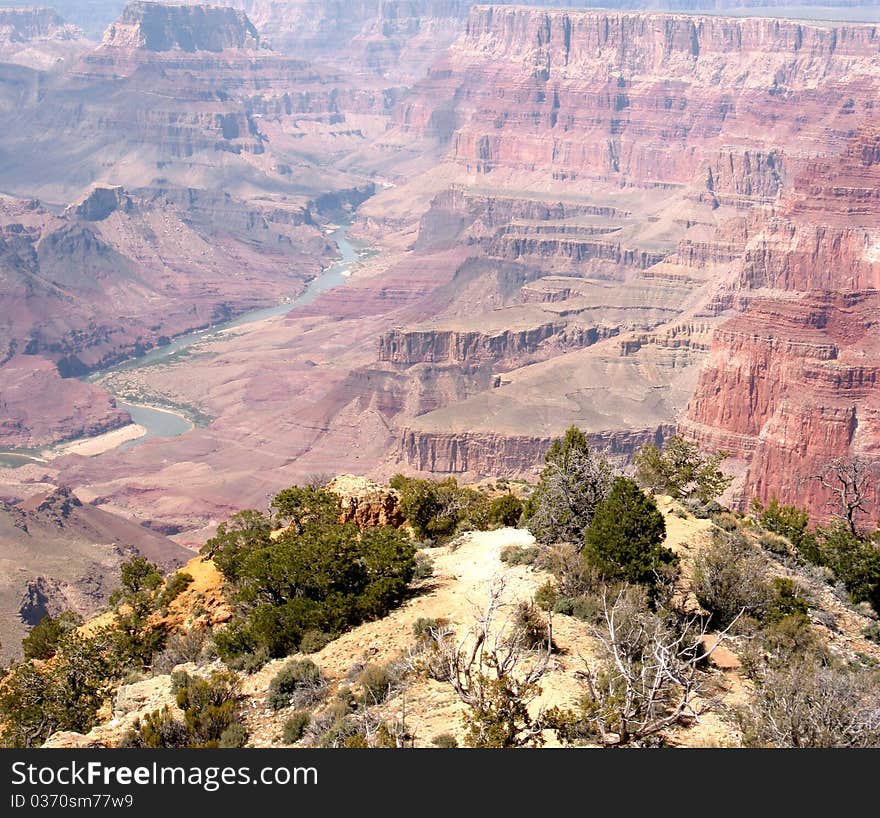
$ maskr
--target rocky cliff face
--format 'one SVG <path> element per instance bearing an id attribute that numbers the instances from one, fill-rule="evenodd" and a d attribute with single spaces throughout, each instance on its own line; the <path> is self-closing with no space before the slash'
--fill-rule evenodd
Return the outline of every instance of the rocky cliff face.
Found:
<path id="1" fill-rule="evenodd" d="M 67 40 L 80 39 L 84 36 L 81 30 L 65 21 L 53 8 L 13 8 L 0 7 L 0 42 L 23 42 L 47 39 Z"/>
<path id="2" fill-rule="evenodd" d="M 766 499 L 773 496 L 798 504 L 806 502 L 817 518 L 827 516 L 829 496 L 815 478 L 833 458 L 860 457 L 870 461 L 880 456 L 880 368 L 876 359 L 880 343 L 876 314 L 880 301 L 880 260 L 876 248 L 880 219 L 871 204 L 880 179 L 876 155 L 877 133 L 873 128 L 856 134 L 844 152 L 835 159 L 811 162 L 785 197 L 777 215 L 759 222 L 738 266 L 742 314 L 721 326 L 714 337 L 710 362 L 702 376 L 683 425 L 714 445 L 724 445 L 749 465 L 743 493 Z M 877 486 L 871 508 L 880 506 L 880 490 Z M 874 522 L 870 511 L 863 522 Z"/>
<path id="3" fill-rule="evenodd" d="M 235 9 L 195 5 L 172 6 L 138 0 L 126 6 L 120 19 L 109 26 L 104 35 L 103 45 L 108 47 L 139 48 L 157 52 L 163 52 L 177 49 L 189 53 L 199 51 L 219 52 L 228 49 L 254 49 L 259 47 L 260 37 L 255 27 L 244 13 Z"/>
<path id="4" fill-rule="evenodd" d="M 0 7 L 0 63 L 15 63 L 35 69 L 53 68 L 71 59 L 91 45 L 80 28 L 66 22 L 56 11 L 50 8 L 26 7 L 16 8 Z"/>
<path id="5" fill-rule="evenodd" d="M 421 220 L 418 243 L 423 252 L 465 240 L 473 251 L 542 270 L 524 281 L 519 295 L 526 303 L 564 305 L 565 312 L 617 322 L 619 353 L 636 371 L 616 375 L 645 397 L 660 384 L 643 378 L 650 358 L 671 396 L 663 421 L 673 423 L 691 399 L 684 426 L 710 446 L 728 448 L 750 465 L 742 489 L 765 497 L 777 492 L 794 501 L 821 459 L 848 452 L 867 455 L 875 448 L 871 313 L 877 288 L 874 166 L 878 156 L 872 97 L 878 88 L 874 70 L 880 34 L 875 26 L 591 11 L 573 12 L 484 6 L 472 8 L 466 32 L 398 111 L 400 129 L 446 140 L 449 159 L 471 182 L 438 195 Z M 502 388 L 412 420 L 400 445 L 401 457 L 415 468 L 512 468 L 516 458 L 478 454 L 484 449 L 463 444 L 503 426 L 511 440 L 521 440 L 535 420 L 559 412 L 598 434 L 616 400 L 612 392 L 579 391 L 569 379 L 576 370 L 552 359 L 504 376 Z M 446 351 L 455 335 L 430 337 L 416 328 L 390 335 L 382 347 L 412 361 Z M 579 352 L 578 384 L 606 376 L 611 359 L 607 340 Z M 557 204 L 545 193 L 542 205 L 501 191 L 529 187 L 558 194 Z M 549 390 L 554 368 L 565 384 L 566 401 L 543 399 L 539 385 Z M 611 295 L 622 280 L 633 299 Z M 821 492 L 814 492 L 813 511 L 825 503 Z M 572 401 L 592 408 L 568 413 Z M 697 386 L 699 369 L 708 354 L 710 361 Z M 574 193 L 584 184 L 590 187 L 589 197 Z"/>

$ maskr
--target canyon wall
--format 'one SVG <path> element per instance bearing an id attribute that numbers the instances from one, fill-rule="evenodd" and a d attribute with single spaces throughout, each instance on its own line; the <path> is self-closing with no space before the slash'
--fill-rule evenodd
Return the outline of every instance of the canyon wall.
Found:
<path id="1" fill-rule="evenodd" d="M 807 505 L 816 517 L 826 518 L 833 510 L 831 494 L 818 481 L 828 462 L 838 458 L 874 461 L 880 458 L 880 334 L 876 316 L 880 301 L 879 211 L 872 205 L 880 180 L 876 125 L 857 131 L 844 152 L 834 158 L 813 161 L 788 190 L 774 218 L 759 223 L 738 265 L 742 314 L 722 325 L 715 334 L 710 361 L 702 375 L 682 426 L 711 445 L 723 446 L 749 464 L 743 494 Z M 880 485 L 875 485 L 869 505 L 859 523 L 871 528 L 880 504 Z"/>

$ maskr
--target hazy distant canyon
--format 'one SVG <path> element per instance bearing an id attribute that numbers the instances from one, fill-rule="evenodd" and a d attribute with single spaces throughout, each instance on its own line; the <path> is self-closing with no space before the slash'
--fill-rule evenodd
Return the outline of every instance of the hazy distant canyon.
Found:
<path id="1" fill-rule="evenodd" d="M 738 493 L 807 503 L 820 516 L 826 500 L 810 478 L 831 456 L 880 456 L 880 114 L 880 28 L 870 23 L 801 21 L 778 18 L 512 7 L 447 0 L 335 3 L 328 0 L 243 0 L 222 8 L 135 2 L 127 6 L 70 0 L 54 11 L 0 8 L 0 450 L 29 453 L 27 465 L 0 470 L 1 517 L 22 549 L 21 514 L 35 515 L 60 486 L 71 487 L 86 509 L 143 530 L 166 560 L 201 542 L 223 517 L 309 475 L 348 472 L 385 476 L 398 470 L 476 476 L 532 473 L 552 438 L 575 422 L 619 458 L 678 429 L 733 455 Z M 88 457 L 56 447 L 131 424 L 115 398 L 179 410 L 195 428 Z M 176 336 L 296 299 L 335 262 L 342 238 L 355 242 L 345 282 L 299 306 L 203 336 L 171 354 L 94 381 L 86 376 L 169 344 Z M 3 604 L 75 582 L 72 575 L 99 577 L 115 557 L 82 553 L 70 578 L 33 555 L 33 571 L 9 584 Z M 836 11 L 843 20 L 873 17 L 876 6 L 858 3 Z M 727 3 L 684 3 L 686 9 L 725 11 Z M 118 526 L 109 541 L 140 547 Z"/>

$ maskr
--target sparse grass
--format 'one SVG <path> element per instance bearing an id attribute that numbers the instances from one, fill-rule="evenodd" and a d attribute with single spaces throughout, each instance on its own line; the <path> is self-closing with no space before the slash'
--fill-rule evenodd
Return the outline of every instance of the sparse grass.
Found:
<path id="1" fill-rule="evenodd" d="M 501 561 L 511 565 L 530 565 L 534 564 L 540 554 L 540 550 L 538 546 L 525 546 L 511 545 L 502 549 L 500 556 Z"/>

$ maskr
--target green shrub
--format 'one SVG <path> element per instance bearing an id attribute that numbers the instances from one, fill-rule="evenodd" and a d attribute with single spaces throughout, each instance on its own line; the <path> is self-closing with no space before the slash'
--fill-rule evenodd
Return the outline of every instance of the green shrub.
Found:
<path id="1" fill-rule="evenodd" d="M 511 493 L 507 493 L 492 500 L 489 505 L 488 510 L 488 518 L 490 522 L 496 525 L 506 527 L 512 527 L 517 525 L 523 512 L 523 504 L 516 496 Z"/>
<path id="2" fill-rule="evenodd" d="M 698 601 L 712 616 L 712 625 L 717 628 L 725 628 L 742 612 L 749 617 L 763 620 L 773 597 L 773 591 L 767 579 L 768 566 L 765 557 L 741 534 L 728 535 L 716 532 L 711 544 L 700 551 L 694 559 L 693 576 L 693 589 Z"/>
<path id="3" fill-rule="evenodd" d="M 732 478 L 725 475 L 718 466 L 729 456 L 726 452 L 719 452 L 711 456 L 704 455 L 696 444 L 685 439 L 679 435 L 672 435 L 661 448 L 650 444 L 638 450 L 633 459 L 637 481 L 644 487 L 667 494 L 675 499 L 692 498 L 705 505 L 721 495 L 731 484 Z M 707 510 L 708 515 L 721 510 L 719 505 L 716 510 Z"/>
<path id="4" fill-rule="evenodd" d="M 609 461 L 590 447 L 583 432 L 573 425 L 561 439 L 554 440 L 545 457 L 545 464 L 539 482 L 525 504 L 523 515 L 526 525 L 540 543 L 547 544 L 565 542 L 580 544 L 597 506 L 607 496 L 615 472 Z"/>
<path id="5" fill-rule="evenodd" d="M 449 733 L 442 733 L 432 738 L 432 743 L 435 747 L 442 748 L 457 748 L 459 745 L 455 737 Z"/>
<path id="6" fill-rule="evenodd" d="M 608 580 L 617 580 L 654 585 L 662 569 L 678 564 L 677 556 L 662 545 L 665 535 L 665 521 L 654 500 L 646 495 L 632 479 L 617 476 L 606 499 L 598 505 L 585 537 L 582 555 L 585 563 L 595 568 Z"/>
<path id="7" fill-rule="evenodd" d="M 390 527 L 376 527 L 360 532 L 355 525 L 338 523 L 335 495 L 309 488 L 300 490 L 295 487 L 276 496 L 275 507 L 292 523 L 275 542 L 270 537 L 271 525 L 256 512 L 236 516 L 234 527 L 225 528 L 203 548 L 203 553 L 211 555 L 227 581 L 238 610 L 228 627 L 214 636 L 218 652 L 227 663 L 244 654 L 258 654 L 262 649 L 271 657 L 287 656 L 298 648 L 308 630 L 338 634 L 363 621 L 382 617 L 403 601 L 415 570 L 415 550 L 406 533 Z"/>
<path id="8" fill-rule="evenodd" d="M 781 505 L 775 496 L 766 506 L 756 498 L 752 502 L 752 510 L 757 520 L 763 528 L 772 533 L 785 537 L 797 548 L 801 548 L 808 533 L 809 515 L 807 511 L 792 505 Z"/>
<path id="9" fill-rule="evenodd" d="M 307 629 L 304 633 L 299 646 L 300 653 L 308 654 L 317 653 L 333 640 L 334 636 L 317 629 Z"/>
<path id="10" fill-rule="evenodd" d="M 774 595 L 767 609 L 767 620 L 771 622 L 778 621 L 788 617 L 796 617 L 808 622 L 808 603 L 798 592 L 798 587 L 793 579 L 777 577 L 772 580 Z"/>
<path id="11" fill-rule="evenodd" d="M 558 593 L 555 586 L 552 581 L 548 580 L 539 587 L 535 593 L 534 600 L 536 605 L 542 609 L 547 611 L 554 610 L 559 597 Z"/>
<path id="12" fill-rule="evenodd" d="M 429 557 L 422 553 L 417 553 L 415 560 L 415 568 L 413 576 L 413 581 L 421 581 L 432 577 L 434 573 L 434 563 Z"/>
<path id="13" fill-rule="evenodd" d="M 299 741 L 303 736 L 311 720 L 311 714 L 306 710 L 297 710 L 292 713 L 284 722 L 282 729 L 282 736 L 284 744 L 293 744 Z"/>
<path id="14" fill-rule="evenodd" d="M 817 550 L 820 564 L 830 567 L 845 586 L 853 603 L 868 602 L 880 613 L 880 549 L 877 544 L 854 535 L 842 522 L 828 528 L 822 529 L 818 532 Z"/>
<path id="15" fill-rule="evenodd" d="M 185 748 L 189 746 L 190 736 L 184 724 L 174 718 L 167 705 L 161 709 L 146 714 L 143 719 L 137 718 L 131 727 L 123 737 L 119 746 L 126 748 L 168 749 Z"/>
<path id="16" fill-rule="evenodd" d="M 219 747 L 224 748 L 240 748 L 245 746 L 248 738 L 248 730 L 242 722 L 234 722 L 227 727 L 220 736 Z"/>
<path id="17" fill-rule="evenodd" d="M 232 673 L 216 670 L 208 679 L 182 674 L 177 677 L 176 703 L 184 713 L 184 721 L 189 737 L 189 746 L 203 748 L 220 747 L 220 741 L 226 730 L 239 721 L 240 704 L 239 685 L 238 678 Z"/>
<path id="18" fill-rule="evenodd" d="M 278 710 L 293 704 L 299 706 L 310 704 L 321 698 L 326 685 L 323 675 L 317 665 L 309 659 L 289 661 L 281 668 L 269 684 L 267 703 L 273 710 Z"/>
<path id="19" fill-rule="evenodd" d="M 112 687 L 113 680 L 120 672 L 112 653 L 112 646 L 103 631 L 87 638 L 71 630 L 59 640 L 53 663 L 38 667 L 30 660 L 12 665 L 0 686 L 0 745 L 11 747 L 38 747 L 53 732 L 64 730 L 86 733 L 95 725 L 97 712 Z"/>
<path id="20" fill-rule="evenodd" d="M 30 631 L 22 641 L 23 656 L 27 659 L 48 659 L 55 655 L 60 643 L 67 634 L 80 626 L 83 622 L 82 617 L 71 611 L 64 611 L 55 618 L 47 614 Z"/>
<path id="21" fill-rule="evenodd" d="M 192 575 L 186 572 L 176 572 L 167 582 L 165 587 L 159 599 L 159 604 L 163 607 L 167 607 L 190 585 L 195 581 Z"/>
<path id="22" fill-rule="evenodd" d="M 362 691 L 362 700 L 367 704 L 380 704 L 390 695 L 392 688 L 392 679 L 386 667 L 372 663 L 365 666 L 358 679 L 358 683 Z"/>
<path id="23" fill-rule="evenodd" d="M 526 546 L 510 545 L 503 548 L 500 553 L 500 560 L 510 565 L 533 565 L 541 552 L 538 546 Z"/>

